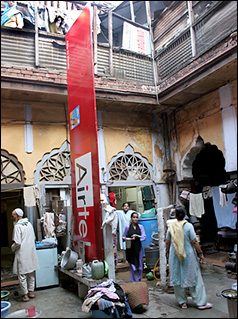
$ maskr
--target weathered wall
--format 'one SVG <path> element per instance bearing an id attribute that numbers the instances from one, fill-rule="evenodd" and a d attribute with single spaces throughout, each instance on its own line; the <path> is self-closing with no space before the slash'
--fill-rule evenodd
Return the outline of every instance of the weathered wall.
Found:
<path id="1" fill-rule="evenodd" d="M 24 184 L 33 184 L 34 180 L 33 173 L 36 168 L 37 162 L 41 160 L 44 154 L 51 152 L 51 150 L 55 148 L 59 148 L 66 139 L 66 128 L 63 126 L 33 126 L 33 152 L 30 154 L 25 153 L 25 144 L 24 129 L 24 125 L 2 125 L 1 130 L 1 148 L 7 150 L 11 154 L 15 155 L 20 163 L 22 164 L 26 179 Z"/>
<path id="2" fill-rule="evenodd" d="M 104 138 L 105 142 L 105 153 L 106 165 L 111 161 L 112 157 L 125 150 L 125 148 L 129 143 L 133 147 L 135 152 L 139 152 L 142 155 L 146 157 L 151 164 L 153 164 L 152 136 L 151 131 L 151 115 L 145 114 L 133 114 L 128 118 L 127 114 L 104 113 L 103 116 Z"/>
<path id="3" fill-rule="evenodd" d="M 209 142 L 216 145 L 223 153 L 225 158 L 225 151 L 223 135 L 222 117 L 221 116 L 219 91 L 217 90 L 210 93 L 193 102 L 186 105 L 182 108 L 176 110 L 175 114 L 176 124 L 176 129 L 172 133 L 172 137 L 176 135 L 176 138 L 172 144 L 172 148 L 174 151 L 172 154 L 173 158 L 171 159 L 178 165 L 181 165 L 182 161 L 193 145 L 194 139 L 200 135 L 204 141 L 204 143 Z M 237 111 L 237 80 L 235 80 L 229 84 L 231 85 L 233 97 L 232 105 L 234 105 Z M 176 151 L 179 153 L 180 163 L 178 164 L 178 155 Z M 178 143 L 178 149 L 175 144 L 177 139 Z"/>

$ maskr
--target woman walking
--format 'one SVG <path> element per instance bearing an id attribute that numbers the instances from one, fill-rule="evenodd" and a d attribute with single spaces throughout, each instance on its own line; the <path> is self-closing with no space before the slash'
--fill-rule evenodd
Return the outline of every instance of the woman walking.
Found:
<path id="1" fill-rule="evenodd" d="M 182 309 L 187 309 L 187 300 L 186 289 L 189 288 L 189 292 L 198 309 L 202 310 L 212 308 L 212 304 L 206 302 L 207 300 L 205 288 L 201 274 L 198 255 L 201 263 L 204 261 L 203 253 L 199 244 L 196 239 L 196 235 L 192 224 L 188 222 L 184 219 L 185 215 L 185 207 L 177 207 L 175 210 L 176 221 L 169 224 L 166 237 L 166 256 L 169 261 L 170 281 L 170 285 L 174 287 L 175 296 Z"/>
<path id="2" fill-rule="evenodd" d="M 126 249 L 126 260 L 129 262 L 130 266 L 130 281 L 133 282 L 138 282 L 141 280 L 143 269 L 143 252 L 141 242 L 142 241 L 146 240 L 146 236 L 144 228 L 142 225 L 138 224 L 138 219 L 139 217 L 137 212 L 132 212 L 131 217 L 130 224 L 126 226 L 122 237 L 123 241 L 126 241 L 126 238 L 131 238 L 130 243 L 131 241 L 131 247 Z"/>

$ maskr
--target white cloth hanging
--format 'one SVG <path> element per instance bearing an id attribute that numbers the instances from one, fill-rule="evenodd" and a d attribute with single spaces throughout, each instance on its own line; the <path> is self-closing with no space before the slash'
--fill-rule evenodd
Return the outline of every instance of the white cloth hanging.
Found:
<path id="1" fill-rule="evenodd" d="M 35 195 L 34 186 L 30 186 L 28 187 L 24 187 L 23 189 L 24 205 L 24 206 L 29 207 L 37 206 L 36 205 L 36 200 Z"/>
<path id="2" fill-rule="evenodd" d="M 204 205 L 203 194 L 201 193 L 198 194 L 190 193 L 189 206 L 189 211 L 190 215 L 195 216 L 199 218 L 203 217 L 202 216 L 205 212 Z"/>
<path id="3" fill-rule="evenodd" d="M 112 234 L 116 234 L 117 229 L 118 219 L 116 212 L 116 209 L 109 204 L 105 195 L 106 194 L 101 194 L 101 200 L 102 206 L 105 212 L 105 214 L 102 225 L 103 228 L 106 224 L 111 225 L 112 229 Z"/>

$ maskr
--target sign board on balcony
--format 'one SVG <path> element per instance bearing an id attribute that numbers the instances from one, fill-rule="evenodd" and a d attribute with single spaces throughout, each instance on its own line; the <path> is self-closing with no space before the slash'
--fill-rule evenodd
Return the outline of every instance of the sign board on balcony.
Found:
<path id="1" fill-rule="evenodd" d="M 141 28 L 135 26 L 127 22 L 124 22 L 123 27 L 123 35 L 122 48 L 125 49 L 139 53 L 147 55 L 150 55 L 151 53 L 150 36 L 149 31 L 147 31 Z"/>
<path id="2" fill-rule="evenodd" d="M 90 261 L 94 259 L 104 259 L 103 246 L 102 223 L 100 193 L 99 170 L 97 131 L 96 105 L 94 79 L 92 35 L 90 21 L 90 7 L 86 6 L 66 35 L 67 82 L 68 88 L 68 111 L 70 122 L 71 173 L 72 185 L 72 200 L 74 224 L 74 248 L 77 253 L 79 241 L 85 243 L 85 248 L 86 260 Z"/>

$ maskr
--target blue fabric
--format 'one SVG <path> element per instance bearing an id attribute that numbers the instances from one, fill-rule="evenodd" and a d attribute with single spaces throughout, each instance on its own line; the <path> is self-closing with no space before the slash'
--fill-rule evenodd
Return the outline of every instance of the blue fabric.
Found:
<path id="1" fill-rule="evenodd" d="M 11 7 L 9 7 L 8 0 L 6 6 L 6 7 L 1 17 L 1 26 L 2 26 L 13 16 L 19 13 L 21 13 L 21 14 L 23 18 L 23 13 L 17 9 L 16 8 L 16 3 Z"/>
<path id="2" fill-rule="evenodd" d="M 235 193 L 231 194 L 226 194 L 227 196 L 227 206 L 222 207 L 220 204 L 220 199 L 219 186 L 215 186 L 217 187 L 212 187 L 212 195 L 213 203 L 215 214 L 217 220 L 217 224 L 218 228 L 227 227 L 228 227 L 232 229 L 236 229 L 237 218 L 237 214 L 234 214 L 233 211 L 234 206 L 232 203 L 233 198 L 235 197 Z"/>
<path id="3" fill-rule="evenodd" d="M 126 296 L 125 297 L 125 306 L 124 311 L 125 315 L 133 317 L 132 316 L 132 312 L 130 307 L 129 302 Z"/>
<path id="4" fill-rule="evenodd" d="M 196 237 L 193 225 L 189 223 L 185 223 L 183 228 L 184 232 L 184 246 L 186 257 L 184 260 L 180 261 L 179 260 L 176 253 L 174 252 L 174 248 L 171 236 L 168 230 L 167 231 L 166 239 L 171 242 L 169 256 L 170 281 L 171 286 L 179 286 L 182 288 L 195 287 L 197 284 L 198 273 L 200 272 L 200 266 L 198 260 L 197 254 L 194 248 L 191 243 Z"/>

